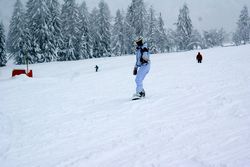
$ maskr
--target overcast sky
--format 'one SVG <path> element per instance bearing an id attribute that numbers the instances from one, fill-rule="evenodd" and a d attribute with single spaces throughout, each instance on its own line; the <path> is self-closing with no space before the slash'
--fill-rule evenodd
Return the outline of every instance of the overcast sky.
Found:
<path id="1" fill-rule="evenodd" d="M 195 28 L 201 30 L 206 30 L 214 28 L 218 28 L 222 27 L 226 29 L 227 32 L 233 31 L 236 27 L 236 23 L 238 19 L 240 12 L 244 5 L 247 5 L 250 11 L 250 0 L 144 0 L 147 6 L 153 5 L 153 6 L 157 12 L 161 12 L 165 22 L 166 27 L 170 28 L 174 28 L 173 25 L 177 19 L 180 7 L 182 7 L 185 2 L 187 3 L 190 10 L 190 14 L 194 27 Z M 0 0 L 0 21 L 3 21 L 6 27 L 8 24 L 13 10 L 13 6 L 16 0 Z M 105 0 L 108 4 L 110 8 L 112 15 L 114 16 L 117 9 L 122 9 L 126 12 L 127 7 L 131 2 L 133 0 Z M 90 10 L 94 7 L 98 6 L 99 0 L 85 0 Z M 84 0 L 75 0 L 80 3 Z M 25 4 L 27 0 L 21 0 Z M 62 2 L 64 0 L 59 0 Z"/>

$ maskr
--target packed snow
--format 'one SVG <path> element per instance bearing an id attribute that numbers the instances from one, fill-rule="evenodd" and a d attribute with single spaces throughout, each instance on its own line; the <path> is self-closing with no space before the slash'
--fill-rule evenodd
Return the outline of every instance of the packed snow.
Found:
<path id="1" fill-rule="evenodd" d="M 146 93 L 146 98 L 138 101 L 130 101 L 135 89 L 135 78 L 132 74 L 135 59 L 133 55 L 118 57 L 94 59 L 79 61 L 49 63 L 30 65 L 34 75 L 33 79 L 22 75 L 11 78 L 12 68 L 27 68 L 23 66 L 9 65 L 0 69 L 0 167 L 128 167 L 250 167 L 250 45 L 236 47 L 220 47 L 201 51 L 204 59 L 202 64 L 198 64 L 195 59 L 197 51 L 160 54 L 151 55 L 151 70 L 144 82 Z M 95 72 L 95 65 L 100 66 L 100 72 Z"/>

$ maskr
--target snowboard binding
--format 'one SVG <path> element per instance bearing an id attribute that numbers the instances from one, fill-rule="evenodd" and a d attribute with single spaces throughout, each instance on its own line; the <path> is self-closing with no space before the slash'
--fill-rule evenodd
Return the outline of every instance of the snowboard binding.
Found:
<path id="1" fill-rule="evenodd" d="M 132 100 L 138 100 L 144 98 L 145 98 L 145 91 L 144 90 L 141 92 L 137 93 L 133 95 Z"/>

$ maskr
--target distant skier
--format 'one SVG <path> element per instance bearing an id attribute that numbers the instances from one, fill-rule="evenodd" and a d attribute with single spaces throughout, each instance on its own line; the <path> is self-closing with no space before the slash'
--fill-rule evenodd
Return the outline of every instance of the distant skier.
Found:
<path id="1" fill-rule="evenodd" d="M 196 57 L 196 61 L 197 59 L 198 63 L 202 63 L 202 56 L 199 51 Z"/>
<path id="2" fill-rule="evenodd" d="M 145 77 L 148 73 L 150 69 L 150 56 L 148 48 L 146 43 L 143 42 L 143 38 L 141 37 L 139 37 L 135 42 L 137 46 L 136 49 L 136 61 L 133 72 L 133 75 L 136 75 L 135 81 L 136 83 L 136 94 L 133 95 L 132 100 L 135 100 L 145 97 L 145 91 L 143 87 L 143 81 Z"/>
<path id="3" fill-rule="evenodd" d="M 96 72 L 98 72 L 99 67 L 97 65 L 95 66 Z"/>

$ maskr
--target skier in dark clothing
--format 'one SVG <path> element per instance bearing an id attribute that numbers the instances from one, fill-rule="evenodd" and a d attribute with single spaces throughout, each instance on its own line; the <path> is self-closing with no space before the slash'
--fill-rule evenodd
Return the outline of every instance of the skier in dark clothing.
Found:
<path id="1" fill-rule="evenodd" d="M 196 57 L 196 61 L 197 59 L 198 63 L 202 63 L 202 56 L 199 51 Z"/>
<path id="2" fill-rule="evenodd" d="M 97 65 L 95 66 L 96 72 L 98 72 L 99 67 Z"/>

